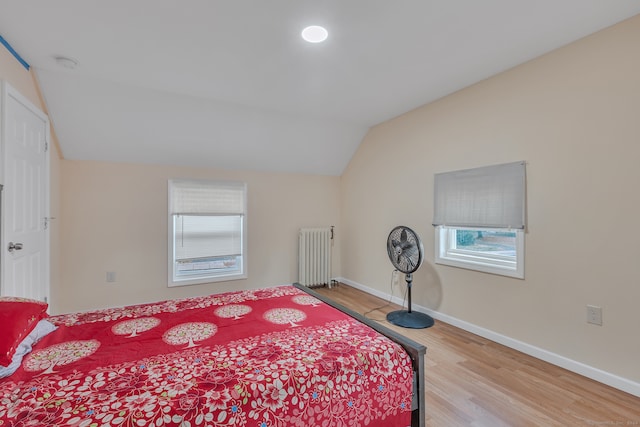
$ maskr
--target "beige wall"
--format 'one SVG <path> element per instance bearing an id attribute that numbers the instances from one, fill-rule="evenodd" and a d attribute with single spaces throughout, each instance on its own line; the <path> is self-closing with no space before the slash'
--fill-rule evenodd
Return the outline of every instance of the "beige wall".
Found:
<path id="1" fill-rule="evenodd" d="M 414 276 L 414 301 L 424 307 L 619 376 L 640 383 L 640 351 L 638 305 L 640 301 L 640 233 L 635 225 L 640 207 L 640 48 L 640 16 L 625 22 L 373 128 L 365 138 L 342 178 L 342 272 L 345 279 L 390 294 L 389 278 L 392 268 L 385 251 L 386 236 L 393 226 L 403 223 L 415 229 L 423 238 L 427 261 Z M 520 160 L 527 160 L 528 226 L 526 237 L 525 281 L 434 264 L 434 230 L 432 223 L 433 173 Z M 603 306 L 603 327 L 586 324 L 586 304 Z"/>
<path id="2" fill-rule="evenodd" d="M 31 73 L 23 67 L 3 45 L 0 45 L 0 79 L 7 81 L 17 90 L 34 104 L 42 109 L 37 87 L 35 85 Z"/>
<path id="3" fill-rule="evenodd" d="M 339 177 L 203 169 L 179 167 L 63 160 L 62 165 L 62 208 L 61 219 L 63 239 L 62 285 L 55 289 L 57 313 L 160 300 L 234 290 L 286 284 L 297 280 L 297 250 L 298 228 L 308 226 L 336 225 L 337 238 L 334 256 L 334 275 L 340 273 Z M 187 178 L 237 180 L 248 183 L 248 279 L 209 284 L 167 288 L 167 180 L 172 178 Z M 106 283 L 106 271 L 116 271 L 117 282 Z"/>
<path id="4" fill-rule="evenodd" d="M 4 46 L 0 46 L 0 80 L 6 81 L 36 106 L 46 113 L 47 111 L 46 106 L 42 100 L 36 77 L 32 71 L 27 71 L 13 56 Z M 59 215 L 60 203 L 60 154 L 54 132 L 51 139 L 50 168 L 50 216 L 57 218 Z M 60 286 L 60 273 L 59 269 L 60 261 L 59 253 L 60 237 L 58 222 L 54 220 L 51 224 L 50 232 L 51 258 L 50 268 L 51 272 L 50 277 L 50 283 L 52 291 Z"/>

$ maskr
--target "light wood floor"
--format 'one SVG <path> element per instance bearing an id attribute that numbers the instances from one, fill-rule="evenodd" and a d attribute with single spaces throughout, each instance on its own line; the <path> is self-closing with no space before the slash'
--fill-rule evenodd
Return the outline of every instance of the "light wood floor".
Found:
<path id="1" fill-rule="evenodd" d="M 522 426 L 640 426 L 640 398 L 625 393 L 439 321 L 431 328 L 417 330 L 400 328 L 390 324 L 384 320 L 387 312 L 398 309 L 398 305 L 388 305 L 382 309 L 367 313 L 366 317 L 376 320 L 426 346 L 426 400 L 427 426 L 438 427 L 473 426 L 477 427 Z M 343 284 L 314 290 L 362 314 L 388 303 L 383 300 Z"/>

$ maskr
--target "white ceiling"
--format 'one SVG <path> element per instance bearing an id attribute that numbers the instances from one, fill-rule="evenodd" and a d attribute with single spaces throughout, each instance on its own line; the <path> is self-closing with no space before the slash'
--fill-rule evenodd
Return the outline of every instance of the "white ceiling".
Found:
<path id="1" fill-rule="evenodd" d="M 340 175 L 370 127 L 639 13 L 639 0 L 172 0 L 0 0 L 0 34 L 35 69 L 65 158 L 188 165 L 224 168 Z M 308 44 L 299 37 L 304 26 L 317 24 L 327 27 L 330 36 L 324 44 Z M 75 58 L 80 64 L 74 72 L 61 68 L 53 59 L 57 54 Z"/>

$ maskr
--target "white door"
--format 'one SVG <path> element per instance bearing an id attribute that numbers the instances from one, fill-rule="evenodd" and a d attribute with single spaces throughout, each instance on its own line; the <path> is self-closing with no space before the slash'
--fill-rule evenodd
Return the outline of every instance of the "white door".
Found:
<path id="1" fill-rule="evenodd" d="M 3 148 L 2 169 L 2 230 L 1 243 L 2 295 L 16 296 L 48 301 L 49 297 L 49 234 L 47 230 L 47 224 L 49 208 L 49 175 L 48 142 L 49 124 L 47 116 L 5 82 L 3 86 L 2 137 Z"/>

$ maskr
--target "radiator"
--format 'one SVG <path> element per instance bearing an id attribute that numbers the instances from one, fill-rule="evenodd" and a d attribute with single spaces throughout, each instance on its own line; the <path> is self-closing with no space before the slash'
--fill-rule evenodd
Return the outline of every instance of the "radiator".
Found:
<path id="1" fill-rule="evenodd" d="M 309 287 L 326 285 L 331 287 L 331 256 L 333 240 L 333 227 L 324 227 L 320 228 L 301 228 L 299 234 L 299 283 Z"/>

